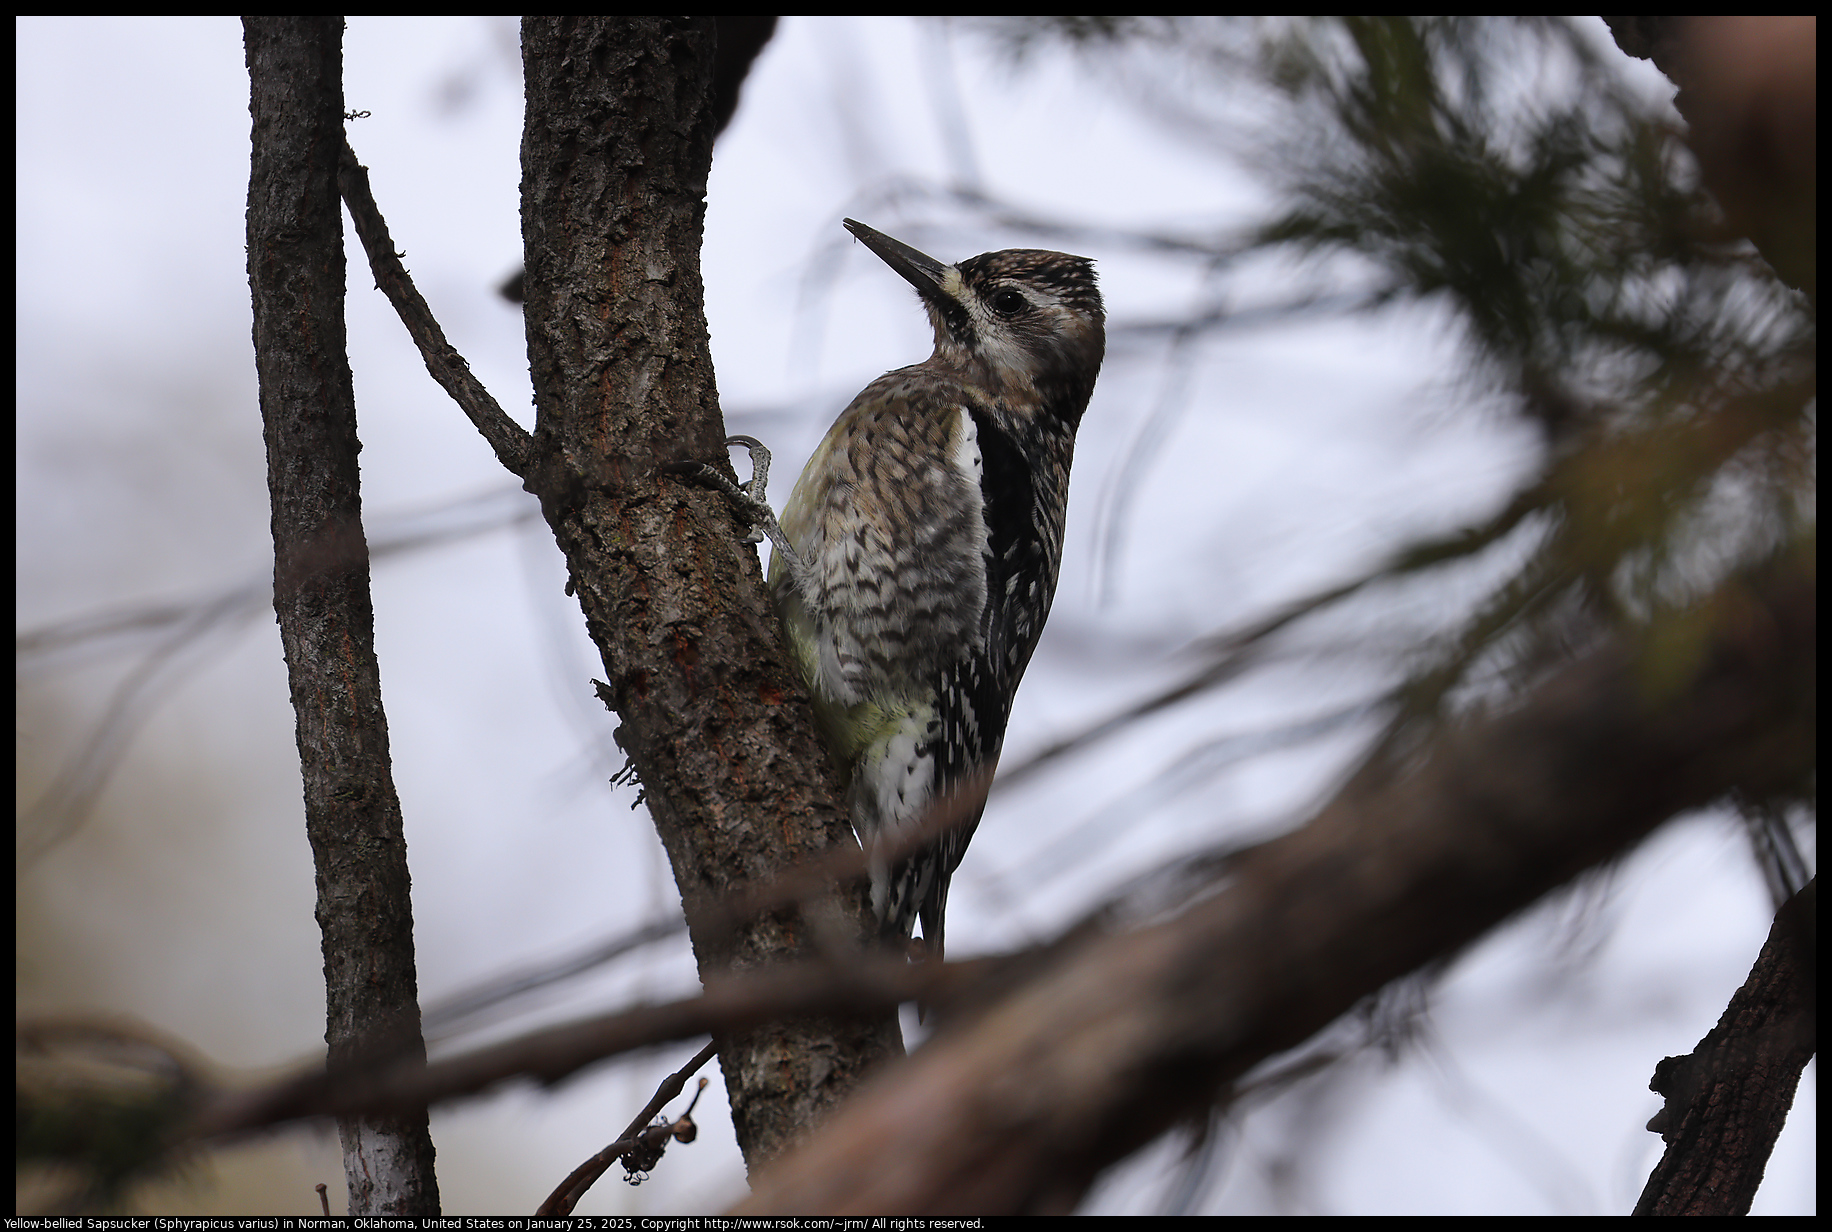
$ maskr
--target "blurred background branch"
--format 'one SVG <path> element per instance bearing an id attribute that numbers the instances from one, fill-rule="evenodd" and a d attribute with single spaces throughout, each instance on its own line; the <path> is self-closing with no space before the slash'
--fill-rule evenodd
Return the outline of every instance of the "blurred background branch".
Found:
<path id="1" fill-rule="evenodd" d="M 861 26 L 786 20 L 757 65 L 713 167 L 707 273 L 756 260 L 772 299 L 709 309 L 729 428 L 762 436 L 790 460 L 861 381 L 851 366 L 786 395 L 757 373 L 859 363 L 865 376 L 908 357 L 849 289 L 840 215 L 856 215 L 942 255 L 1037 244 L 1095 255 L 1112 305 L 1112 355 L 1084 431 L 1062 594 L 1020 705 L 988 818 L 956 891 L 971 953 L 1022 953 L 1055 936 L 1171 937 L 1172 920 L 1238 901 L 1240 870 L 1332 800 L 1371 800 L 1454 762 L 1501 807 L 1558 799 L 1528 765 L 1557 767 L 1617 836 L 1535 890 L 1596 866 L 1578 890 L 1481 952 L 1514 959 L 1512 984 L 1459 953 L 1478 925 L 1417 922 L 1420 974 L 1379 991 L 1318 966 L 1340 1018 L 1306 1045 L 1242 1077 L 1212 1058 L 1174 1070 L 1254 1092 L 1183 1155 L 1156 1154 L 1093 1192 L 1085 1209 L 1426 1210 L 1467 1188 L 1555 1211 L 1626 1210 L 1647 1169 L 1618 1162 L 1659 1142 L 1601 1088 L 1645 1084 L 1659 1056 L 1698 1039 L 1729 995 L 1697 979 L 1720 942 L 1746 971 L 1761 941 L 1715 889 L 1733 885 L 1773 911 L 1814 874 L 1812 582 L 1816 539 L 1815 84 L 1811 19 L 1617 19 L 1561 18 L 965 19 L 902 27 L 883 56 Z M 450 552 L 466 603 L 491 619 L 430 660 L 422 797 L 440 824 L 413 833 L 434 936 L 464 938 L 440 986 L 468 986 L 523 954 L 584 951 L 576 936 L 521 931 L 574 904 L 597 937 L 611 901 L 662 911 L 620 838 L 601 854 L 603 799 L 579 787 L 480 792 L 487 771 L 571 765 L 563 783 L 602 782 L 606 752 L 592 718 L 523 746 L 498 722 L 469 754 L 453 742 L 462 712 L 535 714 L 476 667 L 480 647 L 548 649 L 500 676 L 563 683 L 577 709 L 586 670 L 572 642 L 483 606 L 480 556 Z M 107 638 L 146 656 L 73 770 L 23 827 L 30 848 L 72 833 L 130 747 L 115 725 L 182 702 L 164 639 L 222 628 L 222 553 L 214 552 L 189 603 L 159 599 Z M 1729 723 L 1735 691 L 1715 692 L 1725 645 L 1744 646 L 1751 677 L 1804 690 L 1737 745 L 1651 766 L 1599 757 L 1598 722 L 1627 739 L 1667 739 L 1688 715 Z M 22 534 L 22 662 L 30 691 L 51 663 L 96 694 L 93 662 L 47 648 L 100 628 L 57 613 L 125 609 L 34 570 Z M 363 462 L 422 508 L 435 435 L 392 388 Z M 1502 740 L 1588 664 L 1633 662 L 1629 711 L 1574 704 L 1571 721 L 1532 728 L 1534 760 Z M 1634 834 L 1712 802 L 1735 819 L 1694 828 L 1711 895 L 1655 879 L 1672 854 L 1627 856 Z M 1160 1125 L 1175 1099 L 1107 1120 L 1066 1192 L 1005 1188 L 1037 1206 L 1068 1201 L 1125 1140 Z M 1532 1019 L 1539 1065 L 1458 1078 L 1446 1057 Z M 1633 884 L 1680 958 L 1601 957 Z M 1421 1082 L 1453 1128 L 1371 1128 L 1378 1074 L 1388 1091 Z M 226 860 L 234 844 L 150 822 L 148 780 L 120 776 L 135 804 L 127 832 Z M 34 411 L 37 346 L 22 344 L 22 526 L 34 512 Z M 23 937 L 59 869 L 102 838 L 77 834 L 21 881 Z M 1363 1176 L 1400 1177 L 1383 1146 L 1433 1156 L 1475 1148 L 1395 1195 Z M 562 579 L 532 547 L 490 593 L 558 595 Z M 427 222 L 389 213 L 442 320 Z M 877 81 L 908 54 L 922 88 L 880 109 Z M 1614 1016 L 1659 1022 L 1661 1043 L 1600 1044 Z M 1681 90 L 1676 110 L 1638 78 L 1624 53 L 1650 57 Z M 479 195 L 446 184 L 469 152 L 431 173 L 438 218 Z M 403 671 L 437 626 L 406 616 L 389 668 Z M 1344 839 L 1373 843 L 1386 812 L 1345 810 Z M 786 224 L 768 195 L 805 180 L 813 202 Z M 586 819 L 559 836 L 542 808 L 575 793 Z M 460 316 L 447 331 L 486 370 L 492 346 Z M 505 319 L 496 383 L 521 365 L 519 323 Z M 1382 366 L 1404 351 L 1404 394 L 1388 395 Z M 923 170 L 928 129 L 895 126 L 933 113 L 939 153 Z M 363 139 L 384 199 L 390 153 Z M 179 1022 L 212 999 L 191 995 L 156 1018 Z M 225 893 L 251 878 L 198 860 Z M 574 999 L 600 1011 L 607 995 L 579 977 Z M 1543 1088 L 1598 1104 L 1535 1105 Z M 25 795 L 49 775 L 22 755 Z M 133 481 L 109 481 L 96 502 L 136 492 Z M 133 543 L 129 517 L 97 541 Z M 1055 99 L 1041 124 L 1019 104 Z M 504 527 L 532 511 L 491 505 Z M 262 1039 L 259 1058 L 303 1051 Z"/>

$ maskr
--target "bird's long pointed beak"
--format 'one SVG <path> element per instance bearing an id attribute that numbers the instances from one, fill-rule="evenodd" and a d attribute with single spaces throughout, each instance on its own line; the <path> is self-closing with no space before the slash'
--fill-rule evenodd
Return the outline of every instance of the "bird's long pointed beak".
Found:
<path id="1" fill-rule="evenodd" d="M 845 218 L 844 225 L 855 237 L 916 288 L 925 299 L 948 303 L 955 298 L 950 290 L 952 268 L 908 245 L 855 220 Z"/>

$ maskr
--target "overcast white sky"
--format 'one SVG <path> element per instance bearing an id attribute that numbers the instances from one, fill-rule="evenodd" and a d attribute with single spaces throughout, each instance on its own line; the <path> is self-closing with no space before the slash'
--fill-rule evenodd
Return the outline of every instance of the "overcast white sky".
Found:
<path id="1" fill-rule="evenodd" d="M 231 18 L 18 19 L 18 620 L 22 631 L 150 604 L 190 605 L 265 581 L 271 561 L 242 244 L 249 119 L 239 24 Z M 1016 70 L 967 33 L 902 19 L 788 19 L 759 63 L 714 161 L 704 262 L 713 347 L 728 423 L 777 449 L 776 501 L 831 418 L 871 376 L 927 354 L 926 326 L 907 287 L 843 234 L 852 215 L 948 260 L 1040 239 L 990 227 L 924 191 L 965 176 L 1037 213 L 1094 223 L 1222 228 L 1248 220 L 1263 192 L 1208 146 L 1162 134 L 1113 83 L 1050 54 Z M 1408 534 L 1479 514 L 1531 463 L 1529 437 L 1464 405 L 1444 320 L 1419 309 L 1368 322 L 1235 332 L 1177 360 L 1137 345 L 1112 356 L 1080 436 L 1062 593 L 1011 725 L 1008 761 L 1171 679 L 1186 641 L 1351 571 Z M 422 990 L 427 1002 L 678 907 L 664 860 L 631 790 L 605 785 L 620 762 L 588 680 L 600 673 L 545 527 L 425 370 L 365 272 L 353 264 L 349 313 L 370 538 L 484 522 L 495 530 L 376 562 L 378 642 L 413 871 Z M 1500 933 L 1457 965 L 1416 1048 L 1240 1124 L 1207 1206 L 1227 1212 L 1623 1214 L 1658 1153 L 1648 1075 L 1708 1030 L 1760 947 L 1772 911 L 1733 826 L 1706 818 L 1670 827 L 1612 874 Z M 165 630 L 27 662 L 17 696 L 22 808 L 40 797 L 109 718 L 130 719 L 99 761 L 110 771 L 83 825 L 19 874 L 19 1005 L 131 1013 L 232 1067 L 284 1066 L 322 1046 L 322 986 L 283 665 L 270 611 L 261 603 L 160 659 Z M 1035 940 L 1170 851 L 1277 823 L 1326 789 L 1349 739 L 1263 759 L 1190 752 L 1198 734 L 1249 733 L 1360 697 L 1376 679 L 1360 661 L 1321 654 L 1135 733 L 1054 777 L 996 796 L 950 899 L 950 947 L 965 955 Z M 519 315 L 493 289 L 518 263 L 519 52 L 514 18 L 351 18 L 346 38 L 346 105 L 370 114 L 350 127 L 398 246 L 452 341 L 513 415 L 530 403 Z M 517 1091 L 434 1117 L 448 1213 L 522 1213 L 615 1133 L 695 1044 L 601 1070 L 552 1094 Z M 342 1192 L 333 1143 L 300 1133 L 217 1164 L 156 1199 L 169 1212 L 311 1213 L 318 1179 Z M 644 1187 L 602 1181 L 579 1213 L 711 1212 L 741 1192 L 742 1169 L 718 1098 L 695 1145 L 674 1150 Z M 1227 283 L 1117 244 L 1095 247 L 1113 322 L 1275 296 L 1277 269 Z M 587 983 L 548 1015 L 692 988 L 684 941 Z M 1812 1070 L 1757 1211 L 1815 1210 Z M 1094 1210 L 1152 1212 L 1177 1161 L 1169 1147 L 1112 1180 Z M 119 686 L 158 668 L 131 706 Z M 1268 1179 L 1284 1166 L 1300 1174 L 1283 1194 Z"/>

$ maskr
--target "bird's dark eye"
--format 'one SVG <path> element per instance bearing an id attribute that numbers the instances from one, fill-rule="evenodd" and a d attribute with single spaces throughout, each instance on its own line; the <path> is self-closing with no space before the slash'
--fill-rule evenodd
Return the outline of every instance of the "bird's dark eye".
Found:
<path id="1" fill-rule="evenodd" d="M 995 292 L 990 301 L 994 311 L 1005 318 L 1013 317 L 1030 306 L 1028 300 L 1019 292 L 1013 289 L 1006 288 Z"/>

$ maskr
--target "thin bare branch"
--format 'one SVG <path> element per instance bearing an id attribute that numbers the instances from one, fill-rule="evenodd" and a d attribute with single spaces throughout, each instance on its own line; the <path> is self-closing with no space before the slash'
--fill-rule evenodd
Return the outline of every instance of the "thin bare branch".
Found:
<path id="1" fill-rule="evenodd" d="M 681 1093 L 688 1078 L 695 1074 L 717 1054 L 718 1045 L 715 1039 L 704 1047 L 684 1066 L 665 1079 L 649 1102 L 617 1139 L 573 1171 L 536 1210 L 535 1217 L 553 1217 L 570 1215 L 583 1195 L 612 1164 L 624 1159 L 665 1104 Z"/>
<path id="2" fill-rule="evenodd" d="M 343 145 L 338 172 L 339 189 L 368 257 L 377 285 L 397 311 L 434 379 L 451 395 L 492 448 L 502 465 L 518 477 L 526 478 L 533 454 L 532 438 L 505 411 L 470 370 L 466 360 L 450 345 L 401 261 L 370 189 L 367 170 L 358 160 L 347 141 Z"/>
<path id="3" fill-rule="evenodd" d="M 411 1110 L 483 1092 L 508 1081 L 529 1080 L 552 1086 L 611 1056 L 655 1044 L 750 1028 L 787 1017 L 884 1011 L 917 996 L 931 999 L 946 985 L 959 986 L 984 969 L 983 964 L 952 964 L 945 974 L 940 964 L 911 964 L 899 955 L 866 955 L 841 963 L 813 962 L 709 981 L 702 995 L 671 1002 L 640 1006 L 541 1030 L 449 1059 L 418 1065 L 382 1045 L 352 1064 L 330 1071 L 316 1070 L 265 1088 L 220 1097 L 202 1109 L 193 1124 L 193 1138 L 238 1137 L 297 1119 Z"/>

